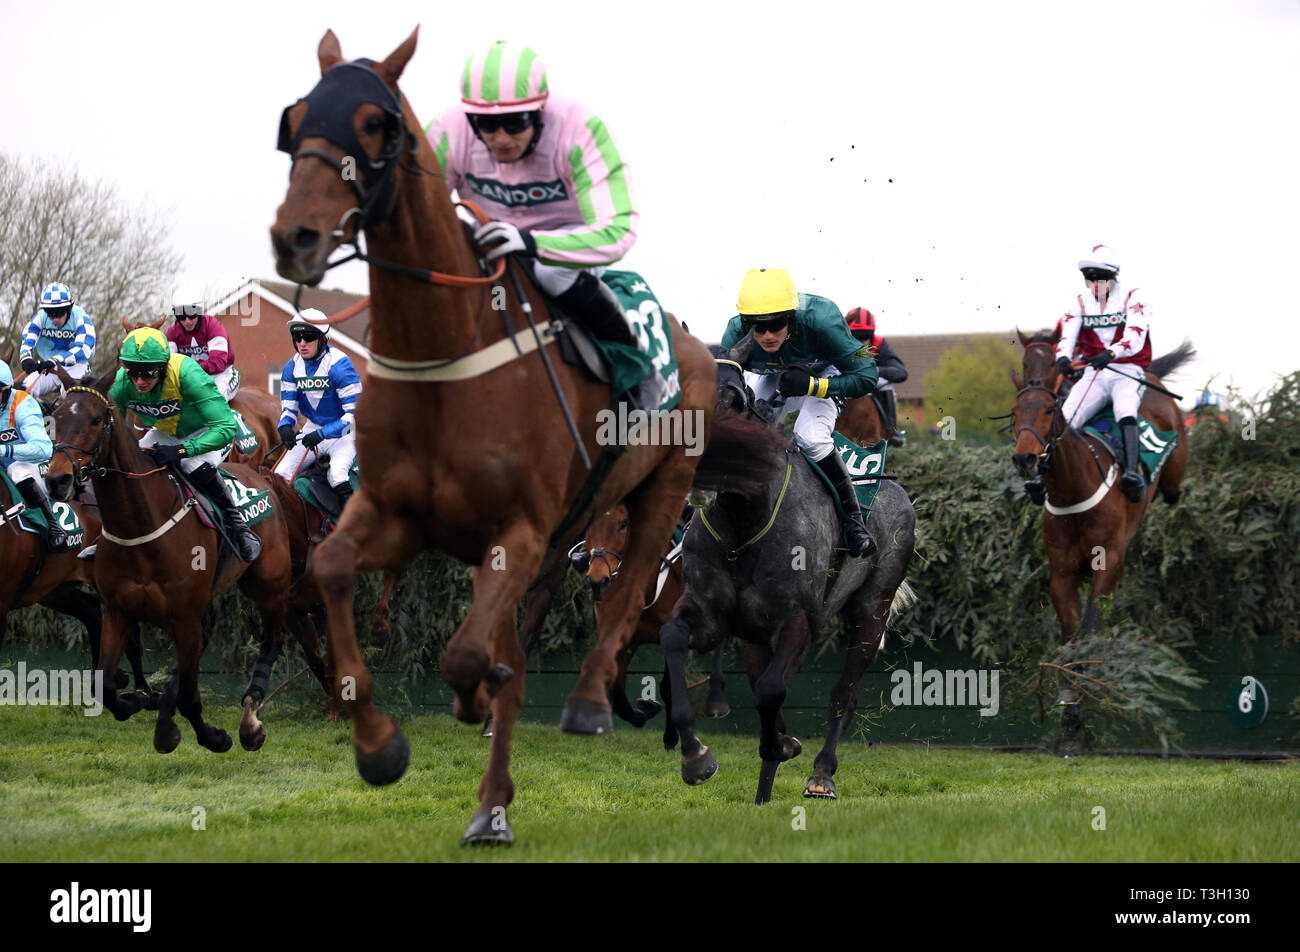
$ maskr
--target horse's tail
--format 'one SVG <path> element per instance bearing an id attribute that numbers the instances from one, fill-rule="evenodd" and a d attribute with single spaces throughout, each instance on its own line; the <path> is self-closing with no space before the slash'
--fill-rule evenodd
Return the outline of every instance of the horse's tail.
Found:
<path id="1" fill-rule="evenodd" d="M 892 623 L 898 614 L 917 601 L 917 595 L 914 589 L 905 578 L 897 588 L 892 599 L 886 624 Z M 887 626 L 885 631 L 882 631 L 879 649 L 884 649 L 887 632 Z"/>
<path id="2" fill-rule="evenodd" d="M 1196 351 L 1189 339 L 1185 339 L 1176 349 L 1153 360 L 1146 371 L 1162 379 L 1193 359 L 1196 355 Z"/>
<path id="3" fill-rule="evenodd" d="M 784 464 L 788 440 L 782 431 L 766 423 L 720 407 L 714 417 L 708 444 L 698 464 L 692 485 L 693 489 L 716 492 L 727 491 L 750 497 L 763 492 L 780 473 Z"/>

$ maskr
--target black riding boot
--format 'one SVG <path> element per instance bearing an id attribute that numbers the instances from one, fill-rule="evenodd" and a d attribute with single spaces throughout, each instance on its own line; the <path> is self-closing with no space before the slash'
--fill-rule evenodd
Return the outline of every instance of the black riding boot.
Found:
<path id="1" fill-rule="evenodd" d="M 1139 439 L 1137 421 L 1131 416 L 1119 421 L 1123 444 L 1123 474 L 1120 481 L 1120 487 L 1127 500 L 1137 504 L 1142 498 L 1145 486 L 1139 471 Z"/>
<path id="2" fill-rule="evenodd" d="M 587 271 L 580 271 L 573 285 L 555 298 L 556 303 L 574 315 L 588 332 L 597 338 L 639 349 L 639 344 L 628 322 L 622 305 L 613 291 L 599 278 Z M 625 394 L 631 409 L 653 410 L 657 405 L 660 385 L 657 372 Z"/>
<path id="3" fill-rule="evenodd" d="M 47 548 L 49 552 L 54 553 L 66 551 L 70 548 L 67 535 L 58 523 L 48 496 L 31 476 L 17 484 L 28 506 L 39 509 L 44 515 L 48 523 Z"/>
<path id="4" fill-rule="evenodd" d="M 843 527 L 845 545 L 851 557 L 865 557 L 871 555 L 877 547 L 865 526 L 859 502 L 848 471 L 838 452 L 833 451 L 815 464 L 830 480 L 836 491 L 844 514 Z"/>
<path id="5" fill-rule="evenodd" d="M 230 495 L 218 469 L 206 462 L 188 474 L 189 478 L 201 489 L 211 497 L 224 513 L 229 534 L 236 547 L 238 557 L 242 562 L 251 563 L 259 557 L 261 550 L 260 540 L 254 531 L 247 525 L 243 514 Z"/>
<path id="6" fill-rule="evenodd" d="M 895 391 L 891 389 L 874 391 L 873 395 L 877 400 L 877 404 L 882 414 L 889 445 L 896 447 L 902 447 L 906 445 L 906 432 L 898 429 L 897 412 L 897 396 Z"/>
<path id="7" fill-rule="evenodd" d="M 350 481 L 337 486 L 330 486 L 335 494 L 338 506 L 337 515 L 340 519 L 348 500 L 353 494 L 353 490 Z"/>

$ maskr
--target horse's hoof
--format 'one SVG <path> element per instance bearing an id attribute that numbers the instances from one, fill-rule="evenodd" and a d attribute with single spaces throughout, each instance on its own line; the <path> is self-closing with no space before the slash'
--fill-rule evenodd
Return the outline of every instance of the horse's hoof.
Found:
<path id="1" fill-rule="evenodd" d="M 135 692 L 144 710 L 155 711 L 159 709 L 161 694 L 158 692 L 150 690 L 151 691 L 139 691 Z"/>
<path id="2" fill-rule="evenodd" d="M 1063 758 L 1070 758 L 1081 757 L 1084 752 L 1082 743 L 1077 740 L 1064 740 L 1058 743 L 1056 747 L 1056 751 L 1057 755 Z"/>
<path id="3" fill-rule="evenodd" d="M 791 735 L 786 735 L 781 735 L 782 743 L 782 762 L 790 760 L 799 756 L 802 750 L 801 744 L 797 738 Z"/>
<path id="4" fill-rule="evenodd" d="M 260 722 L 255 730 L 246 731 L 242 723 L 239 733 L 241 745 L 246 751 L 258 751 L 263 745 L 267 735 L 264 727 Z"/>
<path id="5" fill-rule="evenodd" d="M 410 761 L 410 746 L 407 738 L 400 728 L 395 728 L 393 735 L 385 746 L 369 754 L 364 754 L 358 751 L 356 755 L 357 769 L 362 778 L 368 783 L 375 786 L 383 786 L 393 783 L 403 775 Z"/>
<path id="6" fill-rule="evenodd" d="M 493 735 L 493 719 L 490 713 L 485 720 L 481 732 L 481 736 L 485 738 L 491 738 Z"/>
<path id="7" fill-rule="evenodd" d="M 505 664 L 497 663 L 490 666 L 484 680 L 489 689 L 489 693 L 493 696 L 513 678 L 513 670 Z"/>
<path id="8" fill-rule="evenodd" d="M 560 729 L 566 733 L 584 735 L 598 735 L 614 731 L 612 707 L 607 704 L 600 704 L 581 698 L 569 698 L 564 706 L 560 721 Z"/>
<path id="9" fill-rule="evenodd" d="M 174 722 L 166 725 L 156 725 L 154 740 L 155 751 L 164 754 L 173 752 L 179 744 L 181 737 L 180 729 Z"/>
<path id="10" fill-rule="evenodd" d="M 704 783 L 717 773 L 718 763 L 707 746 L 704 746 L 698 755 L 692 758 L 683 757 L 681 768 L 682 778 L 687 785 L 699 785 Z"/>
<path id="11" fill-rule="evenodd" d="M 657 701 L 641 698 L 635 703 L 634 709 L 640 717 L 640 722 L 635 725 L 639 727 L 663 710 L 663 704 Z"/>
<path id="12" fill-rule="evenodd" d="M 820 798 L 833 800 L 837 799 L 835 783 L 831 778 L 820 778 L 815 775 L 807 783 L 803 792 L 804 798 Z"/>
<path id="13" fill-rule="evenodd" d="M 114 676 L 114 687 L 119 691 L 125 689 L 130 683 L 129 675 L 119 667 Z"/>
<path id="14" fill-rule="evenodd" d="M 501 846 L 511 846 L 515 840 L 504 807 L 495 807 L 491 812 L 478 814 L 473 819 L 462 839 L 462 845 Z"/>
<path id="15" fill-rule="evenodd" d="M 201 745 L 215 753 L 224 753 L 230 750 L 233 745 L 230 735 L 225 730 L 218 728 L 213 728 L 208 738 L 207 742 L 200 741 Z"/>
<path id="16" fill-rule="evenodd" d="M 731 713 L 731 709 L 727 701 L 724 699 L 720 701 L 710 700 L 706 703 L 704 710 L 705 715 L 714 718 L 725 718 Z"/>
<path id="17" fill-rule="evenodd" d="M 1077 693 L 1075 689 L 1072 685 L 1063 685 L 1060 689 L 1056 700 L 1053 706 L 1066 707 L 1076 705 L 1078 701 Z"/>

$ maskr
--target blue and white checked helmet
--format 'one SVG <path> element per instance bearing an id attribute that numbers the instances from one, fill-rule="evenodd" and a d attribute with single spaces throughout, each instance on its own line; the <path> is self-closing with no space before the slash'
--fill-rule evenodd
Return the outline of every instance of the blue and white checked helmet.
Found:
<path id="1" fill-rule="evenodd" d="M 55 282 L 48 285 L 43 289 L 40 298 L 41 309 L 69 306 L 74 302 L 71 290 L 64 284 Z"/>

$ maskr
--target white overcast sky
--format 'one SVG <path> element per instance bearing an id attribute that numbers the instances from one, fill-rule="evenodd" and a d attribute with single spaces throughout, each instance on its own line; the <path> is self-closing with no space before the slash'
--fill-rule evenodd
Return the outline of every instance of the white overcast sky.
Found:
<path id="1" fill-rule="evenodd" d="M 785 267 L 802 289 L 876 311 L 884 335 L 1047 327 L 1083 287 L 1074 264 L 1090 244 L 1104 241 L 1121 252 L 1124 278 L 1145 291 L 1157 354 L 1190 336 L 1203 357 L 1178 383 L 1188 395 L 1216 370 L 1253 392 L 1296 366 L 1300 237 L 1300 4 L 1292 0 L 1137 0 L 839 3 L 566 2 L 416 3 L 33 3 L 1 0 L 0 60 L 7 75 L 0 98 L 0 150 L 56 158 L 170 213 L 187 280 L 225 290 L 246 276 L 276 278 L 267 233 L 287 183 L 288 158 L 273 150 L 279 113 L 319 78 L 314 49 L 327 27 L 337 32 L 346 56 L 383 58 L 419 23 L 420 43 L 401 83 L 422 124 L 455 100 L 464 59 L 499 37 L 523 41 L 544 57 L 552 89 L 582 99 L 604 118 L 628 164 L 641 217 L 639 241 L 623 265 L 643 273 L 664 304 L 708 340 L 719 337 L 748 267 Z M 331 273 L 324 286 L 366 291 L 366 272 L 353 266 Z"/>

